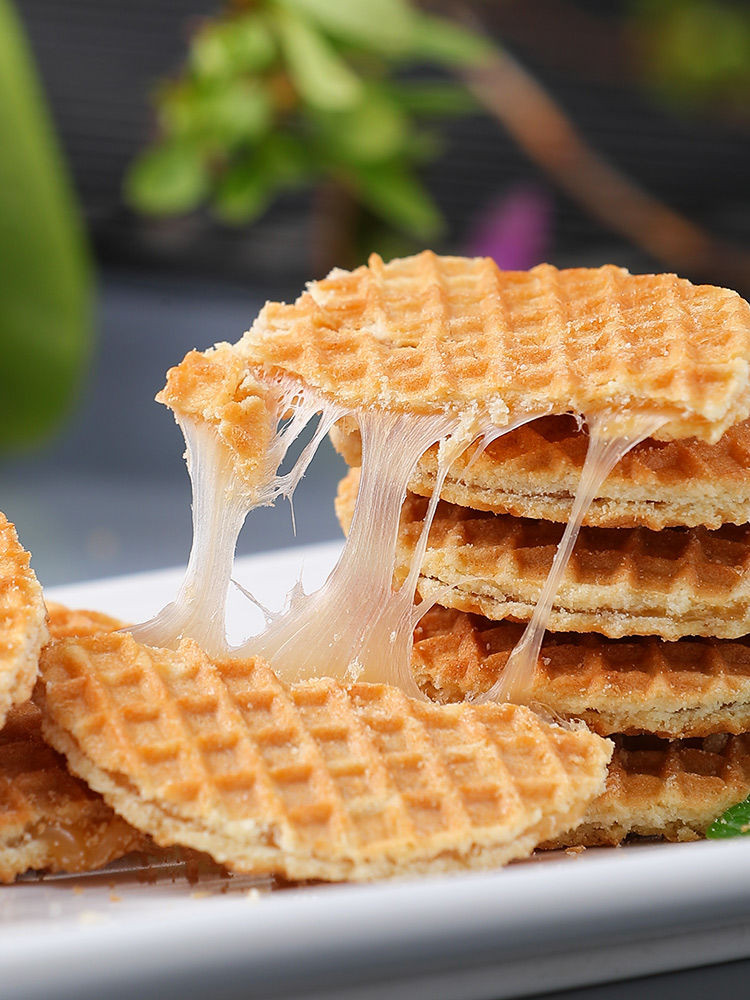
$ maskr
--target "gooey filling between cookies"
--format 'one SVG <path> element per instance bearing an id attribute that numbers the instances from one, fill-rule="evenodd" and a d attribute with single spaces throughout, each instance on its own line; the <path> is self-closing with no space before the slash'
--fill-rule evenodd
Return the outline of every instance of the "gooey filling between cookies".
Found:
<path id="1" fill-rule="evenodd" d="M 274 430 L 266 456 L 266 473 L 250 488 L 238 474 L 230 452 L 222 445 L 215 427 L 207 422 L 178 417 L 187 445 L 187 459 L 193 490 L 194 539 L 185 579 L 175 599 L 154 618 L 133 631 L 138 641 L 172 647 L 181 637 L 190 636 L 212 655 L 261 655 L 288 682 L 319 675 L 325 663 L 325 674 L 348 684 L 354 680 L 395 684 L 412 696 L 422 696 L 413 679 L 410 664 L 413 629 L 433 602 L 414 603 L 420 568 L 443 483 L 453 461 L 472 445 L 480 452 L 499 436 L 543 415 L 547 411 L 511 415 L 503 426 L 480 412 L 422 415 L 375 409 L 347 409 L 288 378 L 268 380 L 266 400 Z M 324 584 L 309 595 L 299 583 L 289 592 L 284 609 L 276 613 L 265 610 L 266 628 L 232 651 L 226 640 L 226 604 L 237 538 L 249 511 L 283 497 L 290 499 L 325 435 L 344 416 L 356 419 L 362 442 L 362 474 L 351 528 L 339 559 Z M 611 434 L 606 417 L 584 418 L 589 427 L 589 446 L 570 517 L 533 615 L 498 682 L 481 700 L 523 701 L 531 682 L 553 601 L 587 510 L 613 466 L 633 447 L 665 423 L 665 417 L 634 414 L 628 436 Z M 436 443 L 440 449 L 436 482 L 407 576 L 398 588 L 393 586 L 400 512 L 419 458 Z M 289 448 L 316 416 L 318 420 L 313 436 L 288 473 L 279 473 Z"/>

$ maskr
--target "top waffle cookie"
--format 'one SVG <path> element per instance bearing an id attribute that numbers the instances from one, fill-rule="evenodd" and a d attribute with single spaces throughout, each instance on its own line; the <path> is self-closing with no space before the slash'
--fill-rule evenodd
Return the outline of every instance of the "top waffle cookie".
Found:
<path id="1" fill-rule="evenodd" d="M 663 415 L 667 422 L 658 435 L 665 439 L 696 436 L 712 441 L 749 413 L 748 364 L 750 357 L 750 306 L 733 291 L 696 285 L 672 275 L 632 275 L 618 267 L 560 270 L 545 264 L 526 272 L 500 271 L 489 258 L 440 257 L 427 252 L 386 264 L 376 255 L 355 271 L 334 270 L 327 279 L 311 284 L 293 305 L 268 303 L 238 347 L 249 362 L 275 374 L 288 374 L 352 407 L 377 406 L 421 412 L 482 407 L 493 423 L 506 424 L 509 413 L 572 412 L 606 416 L 610 434 L 632 430 L 632 417 L 645 413 Z"/>

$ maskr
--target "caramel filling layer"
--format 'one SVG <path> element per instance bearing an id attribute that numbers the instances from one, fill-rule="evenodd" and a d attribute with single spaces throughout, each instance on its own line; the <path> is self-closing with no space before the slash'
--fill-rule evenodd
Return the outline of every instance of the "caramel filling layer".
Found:
<path id="1" fill-rule="evenodd" d="M 288 682 L 325 674 L 347 683 L 357 680 L 397 685 L 413 696 L 420 696 L 410 669 L 413 628 L 430 606 L 426 601 L 414 606 L 417 581 L 440 491 L 452 463 L 472 444 L 478 454 L 493 440 L 544 413 L 503 414 L 506 422 L 499 425 L 496 416 L 478 413 L 418 415 L 382 410 L 349 410 L 290 380 L 269 380 L 266 404 L 276 430 L 268 449 L 266 474 L 250 487 L 235 470 L 231 455 L 209 423 L 181 420 L 193 490 L 194 539 L 185 579 L 177 595 L 155 618 L 133 630 L 137 639 L 153 645 L 174 646 L 181 637 L 190 636 L 212 655 L 261 655 Z M 288 595 L 285 607 L 280 612 L 265 612 L 266 628 L 232 651 L 226 640 L 226 603 L 237 539 L 248 512 L 283 496 L 290 499 L 322 440 L 336 421 L 349 416 L 358 422 L 362 443 L 362 475 L 351 528 L 338 562 L 321 588 L 308 595 L 299 583 Z M 632 415 L 630 434 L 614 436 L 606 419 L 589 420 L 589 447 L 570 517 L 534 613 L 501 678 L 482 700 L 522 701 L 529 690 L 552 604 L 587 510 L 612 468 L 631 448 L 661 427 L 665 418 Z M 420 456 L 437 443 L 439 462 L 434 490 L 406 579 L 396 589 L 393 584 L 400 510 Z M 279 472 L 290 446 L 314 418 L 318 420 L 314 434 L 288 473 Z"/>

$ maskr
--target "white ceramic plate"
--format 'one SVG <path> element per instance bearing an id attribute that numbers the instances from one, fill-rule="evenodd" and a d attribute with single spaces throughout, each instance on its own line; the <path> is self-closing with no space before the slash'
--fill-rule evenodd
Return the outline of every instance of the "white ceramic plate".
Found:
<path id="1" fill-rule="evenodd" d="M 67 997 L 242 997 L 452 998 L 496 998 L 517 996 L 748 957 L 750 953 L 750 840 L 588 851 L 576 856 L 550 855 L 495 872 L 360 886 L 309 886 L 274 890 L 269 882 L 239 877 L 228 881 L 208 875 L 191 885 L 179 870 L 166 867 L 151 884 L 121 863 L 94 877 L 33 879 L 0 889 L 0 995 L 4 1000 Z M 98 608 L 130 621 L 144 619 L 174 595 L 181 573 L 168 571 L 58 588 L 48 596 L 74 606 Z M 237 561 L 237 579 L 267 606 L 278 606 L 303 562 L 308 586 L 321 581 L 337 556 L 337 544 L 263 554 Z M 237 593 L 232 608 L 238 638 L 248 617 L 248 603 Z"/>

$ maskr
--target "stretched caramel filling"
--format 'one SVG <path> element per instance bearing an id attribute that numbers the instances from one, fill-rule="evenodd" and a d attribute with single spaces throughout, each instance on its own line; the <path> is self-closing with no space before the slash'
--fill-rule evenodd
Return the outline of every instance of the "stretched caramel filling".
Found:
<path id="1" fill-rule="evenodd" d="M 584 516 L 608 475 L 625 454 L 665 423 L 664 418 L 643 416 L 638 421 L 632 432 L 626 436 L 606 437 L 603 433 L 606 429 L 606 423 L 601 417 L 588 420 L 589 442 L 585 461 L 573 502 L 571 513 L 531 618 L 518 643 L 512 651 L 498 680 L 478 701 L 521 702 L 530 688 L 553 603 L 578 537 Z"/>
<path id="2" fill-rule="evenodd" d="M 414 604 L 418 577 L 440 493 L 451 464 L 473 443 L 478 455 L 492 440 L 545 413 L 526 413 L 501 425 L 485 413 L 416 415 L 385 410 L 348 410 L 290 380 L 269 380 L 266 402 L 276 429 L 268 449 L 265 474 L 251 486 L 238 475 L 230 453 L 210 423 L 181 419 L 193 492 L 194 539 L 185 578 L 176 598 L 154 618 L 133 630 L 136 638 L 152 645 L 173 646 L 185 635 L 194 639 L 211 655 L 261 655 L 283 679 L 292 682 L 324 673 L 348 684 L 356 680 L 397 685 L 414 697 L 420 696 L 410 668 L 413 629 L 431 603 Z M 248 512 L 281 496 L 290 498 L 331 425 L 348 415 L 357 419 L 362 442 L 362 474 L 352 524 L 339 560 L 321 588 L 307 595 L 300 583 L 291 590 L 280 613 L 266 612 L 266 628 L 232 651 L 226 640 L 226 603 L 237 539 Z M 530 686 L 552 603 L 588 508 L 609 472 L 628 450 L 655 431 L 665 420 L 648 415 L 634 418 L 634 430 L 626 436 L 613 436 L 604 419 L 589 420 L 589 447 L 570 518 L 532 618 L 498 683 L 484 699 L 522 701 Z M 439 447 L 436 483 L 406 579 L 396 588 L 393 583 L 400 512 L 419 458 L 436 443 Z M 279 473 L 290 446 L 316 416 L 319 421 L 312 437 L 288 473 Z"/>
<path id="3" fill-rule="evenodd" d="M 103 821 L 95 831 L 84 825 L 66 825 L 61 819 L 48 820 L 33 835 L 33 839 L 42 843 L 44 847 L 46 866 L 54 870 L 72 872 L 89 870 L 101 867 L 117 856 L 135 848 L 142 837 L 124 821 L 115 817 L 108 821 Z"/>

